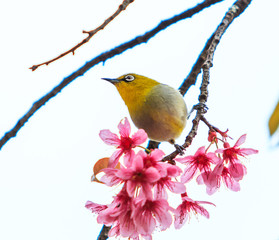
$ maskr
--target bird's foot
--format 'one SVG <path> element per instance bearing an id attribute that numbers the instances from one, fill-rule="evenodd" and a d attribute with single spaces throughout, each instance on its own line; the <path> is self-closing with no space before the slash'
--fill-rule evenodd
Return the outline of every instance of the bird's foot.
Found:
<path id="1" fill-rule="evenodd" d="M 180 154 L 178 155 L 183 155 L 184 153 L 185 148 L 183 146 L 176 144 L 174 144 L 174 146 L 178 152 Z"/>
<path id="2" fill-rule="evenodd" d="M 191 114 L 192 114 L 194 110 L 201 111 L 201 113 L 205 114 L 207 112 L 208 108 L 206 105 L 207 104 L 201 103 L 197 103 L 199 104 L 194 105 L 191 110 L 187 117 L 187 119 L 189 119 Z"/>

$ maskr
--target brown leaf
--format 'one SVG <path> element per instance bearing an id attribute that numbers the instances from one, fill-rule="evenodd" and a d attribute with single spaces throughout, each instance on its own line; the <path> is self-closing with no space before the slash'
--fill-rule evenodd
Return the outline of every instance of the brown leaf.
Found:
<path id="1" fill-rule="evenodd" d="M 94 165 L 93 168 L 93 174 L 91 178 L 92 183 L 93 181 L 95 182 L 102 183 L 104 182 L 99 181 L 98 177 L 97 179 L 97 174 L 99 174 L 103 169 L 108 167 L 109 162 L 109 158 L 107 157 L 99 159 Z M 117 169 L 120 169 L 120 164 L 119 162 L 115 168 Z"/>
<path id="2" fill-rule="evenodd" d="M 270 136 L 272 136 L 278 128 L 279 126 L 279 100 L 269 120 L 269 130 Z"/>

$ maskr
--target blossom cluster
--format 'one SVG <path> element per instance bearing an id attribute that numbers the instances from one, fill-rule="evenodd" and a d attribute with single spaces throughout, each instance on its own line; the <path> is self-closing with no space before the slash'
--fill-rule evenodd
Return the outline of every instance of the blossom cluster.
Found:
<path id="1" fill-rule="evenodd" d="M 115 236 L 127 237 L 131 239 L 152 239 L 152 234 L 156 228 L 163 231 L 170 227 L 173 222 L 176 229 L 181 228 L 189 218 L 191 212 L 202 215 L 209 218 L 209 213 L 201 204 L 215 204 L 204 201 L 195 201 L 188 197 L 185 185 L 195 177 L 198 184 L 205 184 L 207 193 L 212 194 L 219 188 L 222 180 L 228 188 L 234 191 L 240 190 L 239 182 L 247 172 L 246 168 L 239 158 L 256 153 L 258 151 L 250 148 L 240 148 L 239 146 L 245 142 L 246 135 L 241 136 L 232 148 L 224 137 L 224 148 L 218 149 L 214 152 L 210 152 L 204 147 L 200 147 L 194 155 L 173 159 L 182 166 L 186 165 L 184 172 L 179 166 L 163 162 L 164 152 L 158 149 L 148 152 L 141 150 L 135 153 L 134 148 L 147 141 L 147 135 L 144 130 L 140 129 L 130 137 L 131 127 L 126 117 L 118 126 L 120 137 L 109 130 L 101 130 L 100 135 L 101 139 L 107 144 L 116 146 L 117 150 L 111 156 L 107 167 L 101 170 L 104 174 L 100 181 L 104 183 L 108 186 L 122 186 L 120 192 L 116 195 L 111 203 L 106 205 L 98 204 L 87 200 L 86 208 L 97 214 L 97 222 L 111 227 L 109 234 L 110 237 Z M 176 207 L 172 207 L 168 200 L 168 192 L 181 195 L 181 203 Z M 120 161 L 122 156 L 124 161 Z"/>

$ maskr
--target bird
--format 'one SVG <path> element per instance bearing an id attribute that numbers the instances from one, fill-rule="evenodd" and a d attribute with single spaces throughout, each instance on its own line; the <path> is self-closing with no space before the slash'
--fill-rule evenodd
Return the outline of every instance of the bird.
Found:
<path id="1" fill-rule="evenodd" d="M 128 73 L 117 78 L 101 78 L 107 81 L 114 85 L 127 107 L 131 118 L 136 127 L 140 129 L 144 129 L 150 140 L 157 142 L 168 142 L 174 145 L 177 150 L 181 152 L 181 146 L 175 143 L 175 139 L 179 137 L 186 125 L 187 119 L 187 109 L 185 101 L 179 91 L 168 85 L 144 76 L 132 73 Z"/>

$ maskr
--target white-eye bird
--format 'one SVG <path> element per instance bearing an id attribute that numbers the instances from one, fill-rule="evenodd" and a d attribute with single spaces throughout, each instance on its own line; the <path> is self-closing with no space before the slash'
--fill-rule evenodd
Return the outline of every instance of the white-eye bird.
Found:
<path id="1" fill-rule="evenodd" d="M 150 139 L 158 142 L 167 141 L 177 146 L 175 143 L 175 139 L 179 137 L 185 127 L 187 119 L 187 110 L 185 102 L 181 94 L 175 89 L 165 84 L 163 84 L 147 77 L 131 73 L 123 75 L 117 78 L 101 78 L 108 81 L 116 87 L 120 95 L 127 106 L 132 120 L 137 128 L 144 129 Z"/>

